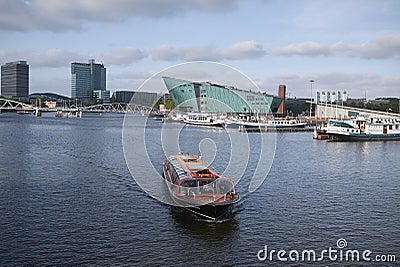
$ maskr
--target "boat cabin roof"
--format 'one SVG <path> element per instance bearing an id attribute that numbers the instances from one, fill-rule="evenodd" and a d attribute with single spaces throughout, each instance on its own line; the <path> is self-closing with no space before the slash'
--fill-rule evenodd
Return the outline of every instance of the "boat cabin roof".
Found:
<path id="1" fill-rule="evenodd" d="M 185 165 L 191 170 L 200 170 L 205 169 L 208 167 L 201 163 L 189 163 Z"/>
<path id="2" fill-rule="evenodd" d="M 172 164 L 180 180 L 188 178 L 193 179 L 214 179 L 219 178 L 218 174 L 214 172 L 211 168 L 204 163 L 199 156 L 193 155 L 186 155 L 178 154 L 180 155 L 175 155 L 168 157 L 169 162 Z"/>
<path id="3" fill-rule="evenodd" d="M 354 128 L 353 126 L 345 122 L 341 121 L 330 121 L 329 124 L 335 126 L 347 128 Z"/>

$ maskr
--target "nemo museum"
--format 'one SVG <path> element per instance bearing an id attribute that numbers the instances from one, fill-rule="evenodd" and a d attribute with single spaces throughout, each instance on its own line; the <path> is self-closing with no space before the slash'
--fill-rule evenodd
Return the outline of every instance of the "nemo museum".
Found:
<path id="1" fill-rule="evenodd" d="M 212 83 L 210 82 L 197 82 L 189 81 L 168 77 L 162 77 L 165 83 L 171 97 L 176 106 L 180 111 L 187 112 L 225 113 L 248 113 L 269 114 L 272 106 L 278 106 L 282 100 L 278 98 L 258 92 L 254 92 L 250 91 Z"/>

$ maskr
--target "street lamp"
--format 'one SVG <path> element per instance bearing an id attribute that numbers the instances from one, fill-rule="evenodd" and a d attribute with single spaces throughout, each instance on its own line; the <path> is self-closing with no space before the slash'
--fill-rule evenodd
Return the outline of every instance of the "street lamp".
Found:
<path id="1" fill-rule="evenodd" d="M 310 82 L 309 80 L 311 87 L 310 85 L 311 89 L 310 102 L 310 113 L 309 115 L 311 120 L 312 108 L 313 98 L 312 87 L 312 86 L 315 81 L 311 79 Z"/>

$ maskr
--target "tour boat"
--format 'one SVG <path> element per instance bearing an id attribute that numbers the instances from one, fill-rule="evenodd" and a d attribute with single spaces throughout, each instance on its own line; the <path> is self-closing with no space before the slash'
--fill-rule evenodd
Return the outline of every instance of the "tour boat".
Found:
<path id="1" fill-rule="evenodd" d="M 188 154 L 169 155 L 163 165 L 163 173 L 170 195 L 177 206 L 185 208 L 198 215 L 211 220 L 217 220 L 225 218 L 231 211 L 233 204 L 238 203 L 240 199 L 239 195 L 236 191 L 235 183 L 232 179 L 220 176 L 217 172 L 203 161 L 200 156 Z"/>
<path id="2" fill-rule="evenodd" d="M 307 124 L 306 122 L 295 119 L 273 119 L 267 121 L 266 126 L 269 128 L 275 128 L 279 129 L 290 128 L 304 128 L 308 125 Z"/>
<path id="3" fill-rule="evenodd" d="M 187 124 L 198 126 L 218 127 L 223 127 L 224 125 L 223 121 L 220 120 L 208 114 L 196 113 L 192 113 L 194 114 L 188 114 L 188 115 L 184 117 L 183 121 Z"/>
<path id="4" fill-rule="evenodd" d="M 281 130 L 297 128 L 305 128 L 307 125 L 307 123 L 296 119 L 280 119 L 263 117 L 253 116 L 247 116 L 239 115 L 239 118 L 231 119 L 226 121 L 225 128 L 235 128 L 240 130 L 238 131 L 268 131 L 268 129 L 273 130 L 277 129 Z"/>
<path id="5" fill-rule="evenodd" d="M 359 117 L 349 120 L 339 121 L 341 120 L 330 120 L 326 126 L 321 127 L 319 131 L 329 136 L 330 140 L 337 141 L 382 141 L 384 140 L 389 141 L 396 140 L 400 140 L 400 119 L 389 118 L 385 119 L 379 118 L 371 118 L 367 120 L 363 117 Z"/>

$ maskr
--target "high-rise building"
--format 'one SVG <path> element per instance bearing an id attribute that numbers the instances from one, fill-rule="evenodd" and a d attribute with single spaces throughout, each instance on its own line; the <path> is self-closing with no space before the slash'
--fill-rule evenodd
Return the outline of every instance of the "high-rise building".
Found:
<path id="1" fill-rule="evenodd" d="M 94 91 L 106 91 L 106 69 L 103 64 L 95 63 L 95 59 L 91 59 L 88 63 L 76 63 L 78 62 L 71 63 L 71 98 L 79 100 L 86 103 L 92 102 L 93 98 Z"/>
<path id="2" fill-rule="evenodd" d="M 1 95 L 5 97 L 24 97 L 29 95 L 29 66 L 26 61 L 16 61 L 14 62 L 8 62 L 1 66 Z"/>

